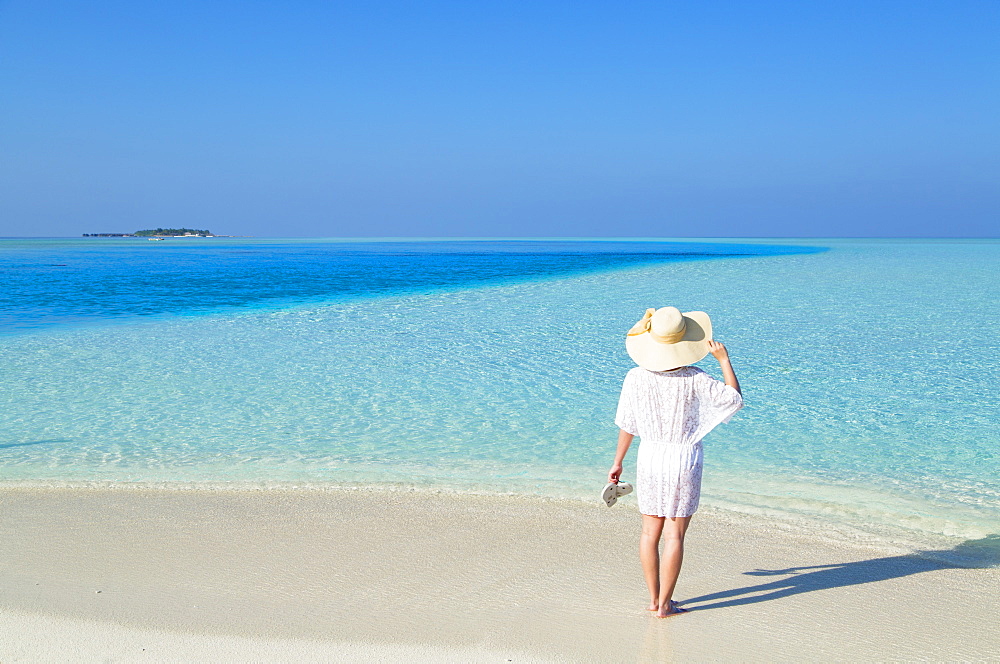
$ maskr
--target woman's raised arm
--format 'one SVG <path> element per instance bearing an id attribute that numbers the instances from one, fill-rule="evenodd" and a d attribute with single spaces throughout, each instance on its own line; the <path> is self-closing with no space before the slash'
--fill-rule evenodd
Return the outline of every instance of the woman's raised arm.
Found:
<path id="1" fill-rule="evenodd" d="M 714 357 L 718 360 L 724 379 L 725 384 L 735 389 L 738 393 L 742 394 L 738 380 L 733 368 L 726 348 L 722 343 L 712 340 L 708 342 L 710 351 Z"/>

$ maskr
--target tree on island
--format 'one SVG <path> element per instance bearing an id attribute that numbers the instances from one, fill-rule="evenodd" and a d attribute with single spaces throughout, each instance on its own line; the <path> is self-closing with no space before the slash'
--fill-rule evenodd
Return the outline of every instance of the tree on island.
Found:
<path id="1" fill-rule="evenodd" d="M 157 228 L 150 230 L 144 230 L 136 231 L 133 235 L 142 237 L 151 236 L 174 236 L 193 235 L 205 237 L 214 235 L 208 230 L 202 230 L 183 228 L 178 229 L 174 228 Z"/>

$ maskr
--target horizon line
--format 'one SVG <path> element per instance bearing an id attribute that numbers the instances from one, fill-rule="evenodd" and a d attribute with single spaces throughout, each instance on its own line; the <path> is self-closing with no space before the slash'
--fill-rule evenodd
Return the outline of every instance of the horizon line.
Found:
<path id="1" fill-rule="evenodd" d="M 862 236 L 788 236 L 784 235 L 724 236 L 507 236 L 302 236 L 212 235 L 208 236 L 164 236 L 178 240 L 241 239 L 276 240 L 325 240 L 353 242 L 485 241 L 641 241 L 650 242 L 679 241 L 763 240 L 977 240 L 999 240 L 1000 235 L 940 236 L 908 235 Z M 50 239 L 99 241 L 133 239 L 127 236 L 111 237 L 94 237 L 53 235 L 49 236 L 0 236 L 0 240 Z M 146 236 L 136 236 L 135 239 L 146 239 Z"/>

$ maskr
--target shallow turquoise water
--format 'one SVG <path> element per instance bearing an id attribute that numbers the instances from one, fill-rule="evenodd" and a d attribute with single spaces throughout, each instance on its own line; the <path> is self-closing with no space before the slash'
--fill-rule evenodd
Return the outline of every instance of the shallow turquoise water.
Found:
<path id="1" fill-rule="evenodd" d="M 74 316 L 0 337 L 0 476 L 9 481 L 59 483 L 68 481 L 336 485 L 370 483 L 588 498 L 601 488 L 614 447 L 613 414 L 621 378 L 631 365 L 622 345 L 624 332 L 648 306 L 672 305 L 711 312 L 717 337 L 728 344 L 743 385 L 748 408 L 706 439 L 705 503 L 869 532 L 912 544 L 943 537 L 973 539 L 1000 532 L 1000 401 L 995 397 L 1000 324 L 993 311 L 1000 287 L 992 272 L 1000 257 L 1000 243 L 989 241 L 837 241 L 822 242 L 829 252 L 711 259 L 609 261 L 571 270 L 544 267 L 530 277 L 507 275 L 437 284 L 430 290 L 354 293 L 351 298 L 307 297 L 209 308 L 197 315 L 97 316 L 101 324 L 78 325 Z M 719 375 L 710 357 L 700 365 Z"/>

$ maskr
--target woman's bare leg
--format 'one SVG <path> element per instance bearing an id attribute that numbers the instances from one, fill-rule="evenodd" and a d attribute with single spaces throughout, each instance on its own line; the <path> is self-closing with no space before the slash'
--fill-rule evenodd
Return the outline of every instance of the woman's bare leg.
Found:
<path id="1" fill-rule="evenodd" d="M 672 606 L 671 599 L 681 568 L 683 557 L 685 536 L 691 517 L 669 517 L 661 520 L 661 527 L 664 531 L 664 550 L 660 564 L 658 604 L 657 616 L 664 617 L 678 611 L 676 607 Z"/>
<path id="2" fill-rule="evenodd" d="M 650 596 L 650 603 L 648 610 L 657 612 L 659 608 L 660 582 L 660 567 L 659 542 L 666 518 L 642 514 L 642 527 L 640 539 L 639 555 Z"/>

